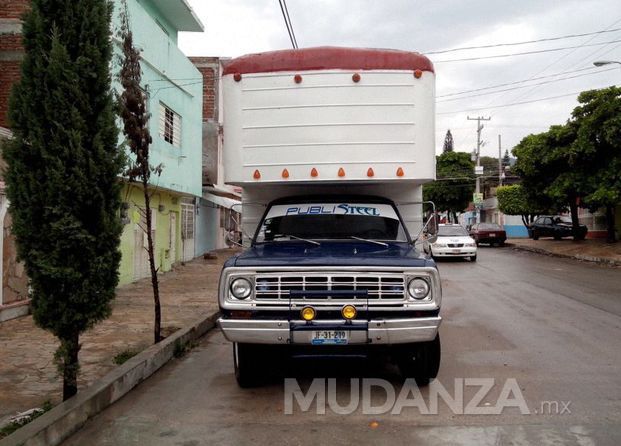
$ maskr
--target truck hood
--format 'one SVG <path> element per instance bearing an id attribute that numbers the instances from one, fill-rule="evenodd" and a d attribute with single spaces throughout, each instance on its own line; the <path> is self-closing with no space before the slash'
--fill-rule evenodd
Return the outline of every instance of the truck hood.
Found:
<path id="1" fill-rule="evenodd" d="M 296 241 L 261 244 L 246 250 L 235 257 L 226 266 L 248 267 L 269 266 L 371 266 L 394 267 L 435 267 L 435 262 L 407 243 L 391 243 L 386 247 L 366 242 L 321 242 L 321 246 L 316 246 L 309 243 Z"/>

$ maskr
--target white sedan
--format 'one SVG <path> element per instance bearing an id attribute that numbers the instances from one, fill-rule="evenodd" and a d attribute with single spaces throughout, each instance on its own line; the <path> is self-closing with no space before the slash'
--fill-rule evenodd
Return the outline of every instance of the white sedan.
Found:
<path id="1" fill-rule="evenodd" d="M 431 246 L 431 253 L 434 258 L 439 257 L 469 257 L 471 261 L 476 261 L 477 255 L 477 247 L 475 241 L 461 225 L 455 224 L 440 224 L 438 230 L 438 235 L 437 239 Z"/>

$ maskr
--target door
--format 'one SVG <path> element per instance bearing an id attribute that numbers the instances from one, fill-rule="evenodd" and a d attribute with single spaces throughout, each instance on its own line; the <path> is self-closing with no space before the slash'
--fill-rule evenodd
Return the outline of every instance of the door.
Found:
<path id="1" fill-rule="evenodd" d="M 171 212 L 169 215 L 170 220 L 169 233 L 169 247 L 168 245 L 169 252 L 169 256 L 171 264 L 177 261 L 176 247 L 177 221 L 177 216 L 176 212 Z"/>
<path id="2" fill-rule="evenodd" d="M 194 242 L 195 208 L 194 204 L 185 203 L 181 203 L 181 211 L 182 247 L 182 261 L 188 261 L 194 258 L 195 247 Z"/>

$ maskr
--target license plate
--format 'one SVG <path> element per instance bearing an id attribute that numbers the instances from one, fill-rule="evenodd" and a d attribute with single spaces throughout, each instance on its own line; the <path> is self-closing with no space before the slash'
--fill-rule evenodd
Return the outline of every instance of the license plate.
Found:
<path id="1" fill-rule="evenodd" d="M 314 345 L 324 345 L 328 344 L 333 345 L 340 345 L 348 343 L 348 331 L 344 330 L 323 330 L 321 331 L 313 331 L 311 342 Z"/>
<path id="2" fill-rule="evenodd" d="M 455 253 L 461 253 L 461 250 L 459 249 L 453 249 L 452 252 Z"/>
<path id="3" fill-rule="evenodd" d="M 489 237 L 496 237 L 496 234 L 495 233 L 491 233 L 490 232 Z"/>

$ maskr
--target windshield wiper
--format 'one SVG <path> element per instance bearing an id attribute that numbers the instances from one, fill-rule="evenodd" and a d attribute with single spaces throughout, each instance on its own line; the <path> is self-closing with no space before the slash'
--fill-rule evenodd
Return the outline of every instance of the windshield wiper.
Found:
<path id="1" fill-rule="evenodd" d="M 272 238 L 276 239 L 278 237 L 288 237 L 293 239 L 302 241 L 313 244 L 317 246 L 318 246 L 322 245 L 320 243 L 314 240 L 302 238 L 293 235 L 287 234 L 277 234 Z"/>
<path id="2" fill-rule="evenodd" d="M 389 247 L 389 244 L 387 243 L 375 240 L 362 238 L 354 236 L 350 236 L 349 238 L 361 241 L 363 241 L 379 245 L 386 247 Z"/>

